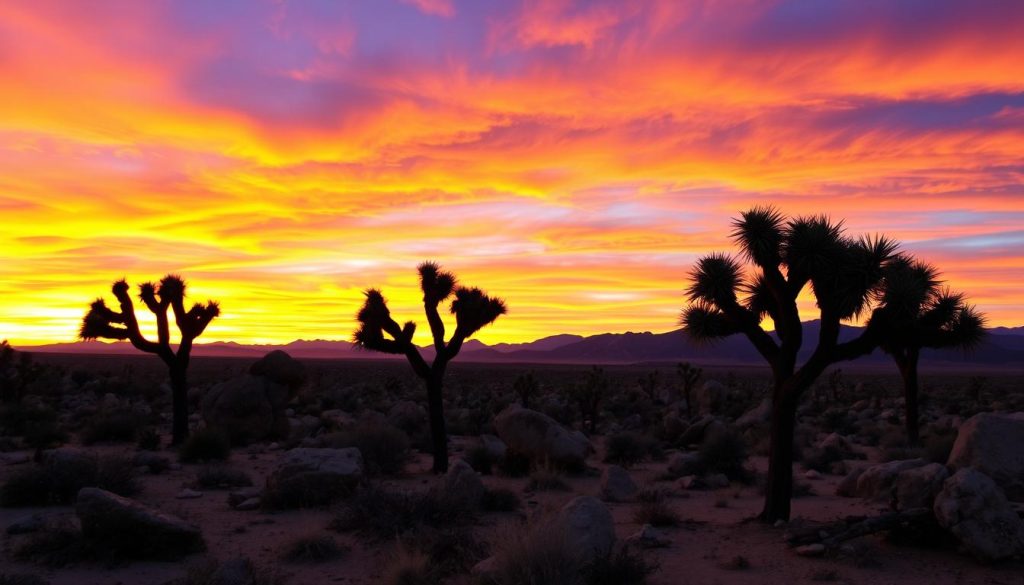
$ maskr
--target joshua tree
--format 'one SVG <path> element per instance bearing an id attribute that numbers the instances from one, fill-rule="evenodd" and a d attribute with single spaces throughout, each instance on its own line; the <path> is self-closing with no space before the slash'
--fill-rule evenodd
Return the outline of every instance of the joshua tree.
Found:
<path id="1" fill-rule="evenodd" d="M 514 383 L 514 391 L 519 398 L 522 407 L 529 409 L 530 397 L 535 395 L 539 389 L 539 385 L 535 377 L 532 372 L 518 375 Z"/>
<path id="2" fill-rule="evenodd" d="M 687 414 L 688 418 L 693 416 L 692 407 L 692 392 L 703 373 L 702 369 L 694 366 L 688 362 L 685 362 L 677 364 L 677 372 L 683 383 L 683 391 L 686 403 Z"/>
<path id="3" fill-rule="evenodd" d="M 156 317 L 158 338 L 155 342 L 145 338 L 140 331 L 128 283 L 123 279 L 113 283 L 112 292 L 120 306 L 120 312 L 108 308 L 102 297 L 93 302 L 82 322 L 79 337 L 85 340 L 101 338 L 115 340 L 128 340 L 137 350 L 158 355 L 169 369 L 172 392 L 172 444 L 181 444 L 188 435 L 187 373 L 193 342 L 220 313 L 219 303 L 211 300 L 204 304 L 194 304 L 187 312 L 184 307 L 186 284 L 180 276 L 166 275 L 157 286 L 149 282 L 139 285 L 139 298 Z M 170 341 L 168 309 L 172 311 L 176 325 L 180 333 L 180 339 L 176 351 Z"/>
<path id="4" fill-rule="evenodd" d="M 789 519 L 792 488 L 793 436 L 799 399 L 829 365 L 868 353 L 877 346 L 876 329 L 871 323 L 855 340 L 839 343 L 840 322 L 864 314 L 882 289 L 886 267 L 894 257 L 896 245 L 885 237 L 853 239 L 845 235 L 842 225 L 822 215 L 788 219 L 772 207 L 754 207 L 735 221 L 732 236 L 752 265 L 748 271 L 739 260 L 725 254 L 714 254 L 701 258 L 691 272 L 692 284 L 688 290 L 689 303 L 681 319 L 687 334 L 698 340 L 712 340 L 742 332 L 772 368 L 773 384 L 769 470 L 765 503 L 759 519 L 768 523 Z M 821 316 L 816 347 L 806 362 L 798 366 L 797 357 L 803 342 L 803 330 L 796 298 L 809 284 Z M 777 339 L 760 327 L 765 316 L 773 318 Z"/>
<path id="5" fill-rule="evenodd" d="M 652 404 L 658 402 L 659 384 L 659 375 L 657 371 L 651 371 L 638 379 L 638 384 L 641 390 Z"/>
<path id="6" fill-rule="evenodd" d="M 593 366 L 587 375 L 586 381 L 575 388 L 574 392 L 581 419 L 581 427 L 587 428 L 589 433 L 595 434 L 600 415 L 600 406 L 608 392 L 609 384 L 602 368 Z"/>
<path id="7" fill-rule="evenodd" d="M 919 445 L 919 401 L 918 362 L 922 348 L 954 348 L 969 349 L 976 346 L 985 336 L 984 317 L 965 301 L 965 296 L 942 288 L 935 268 L 922 262 L 902 257 L 889 271 L 886 289 L 882 299 L 885 306 L 891 308 L 889 317 L 886 321 L 880 347 L 893 358 L 900 372 L 904 386 L 906 439 L 910 447 Z"/>
<path id="8" fill-rule="evenodd" d="M 442 271 L 436 263 L 426 262 L 418 267 L 425 311 L 432 335 L 435 355 L 432 363 L 428 364 L 413 341 L 416 324 L 410 321 L 401 326 L 392 318 L 384 297 L 378 289 L 365 290 L 365 302 L 357 316 L 360 325 L 354 335 L 354 342 L 359 347 L 384 353 L 405 355 L 417 375 L 424 380 L 427 390 L 428 408 L 433 450 L 433 471 L 438 474 L 448 470 L 447 439 L 443 409 L 442 391 L 444 376 L 448 363 L 458 354 L 464 342 L 483 327 L 493 322 L 507 310 L 503 300 L 490 297 L 477 288 L 456 287 L 456 277 L 450 272 Z M 438 310 L 438 305 L 454 295 L 449 311 L 455 315 L 456 327 L 449 340 L 445 342 L 445 327 Z"/>

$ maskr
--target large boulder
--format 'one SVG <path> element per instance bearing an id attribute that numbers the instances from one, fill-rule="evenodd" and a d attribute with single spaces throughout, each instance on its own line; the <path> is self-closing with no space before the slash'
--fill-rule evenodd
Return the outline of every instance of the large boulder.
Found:
<path id="1" fill-rule="evenodd" d="M 923 466 L 928 463 L 922 459 L 892 461 L 872 466 L 864 470 L 857 479 L 856 496 L 880 502 L 891 502 L 894 496 L 894 488 L 899 474 L 907 470 Z"/>
<path id="2" fill-rule="evenodd" d="M 173 560 L 204 550 L 205 546 L 200 529 L 175 516 L 147 507 L 140 503 L 98 488 L 87 487 L 80 490 L 77 496 L 76 509 L 84 539 L 123 558 Z"/>
<path id="3" fill-rule="evenodd" d="M 943 490 L 936 496 L 933 509 L 939 524 L 952 533 L 971 554 L 982 561 L 994 561 L 1024 554 L 1024 524 L 996 483 L 984 473 L 965 467 L 944 482 Z"/>
<path id="4" fill-rule="evenodd" d="M 601 478 L 601 496 L 605 501 L 616 502 L 624 502 L 632 500 L 636 495 L 638 491 L 638 487 L 629 474 L 624 468 L 616 465 L 609 465 L 603 470 Z"/>
<path id="5" fill-rule="evenodd" d="M 363 458 L 358 448 L 296 448 L 285 452 L 267 479 L 265 496 L 275 507 L 303 507 L 323 505 L 352 491 L 363 475 Z"/>
<path id="6" fill-rule="evenodd" d="M 577 556 L 584 564 L 608 555 L 614 545 L 615 539 L 614 523 L 608 507 L 598 499 L 590 496 L 578 496 L 562 507 L 552 520 L 551 530 L 560 530 L 565 534 L 568 544 Z"/>
<path id="7" fill-rule="evenodd" d="M 510 451 L 526 457 L 533 461 L 548 461 L 557 465 L 576 468 L 583 466 L 586 458 L 593 451 L 593 447 L 587 438 L 580 432 L 567 430 L 550 417 L 539 412 L 513 405 L 500 412 L 493 422 L 498 435 Z"/>
<path id="8" fill-rule="evenodd" d="M 972 417 L 962 424 L 948 460 L 948 466 L 954 469 L 973 468 L 987 475 L 999 485 L 1011 501 L 1024 501 L 1024 418 L 1024 412 L 1011 414 L 981 413 Z"/>
<path id="9" fill-rule="evenodd" d="M 201 414 L 207 425 L 225 431 L 233 444 L 245 444 L 249 442 L 267 439 L 286 438 L 289 433 L 289 421 L 285 411 L 291 395 L 289 388 L 265 377 L 250 375 L 245 375 L 214 385 L 203 397 L 200 403 Z"/>
<path id="10" fill-rule="evenodd" d="M 411 437 L 415 437 L 425 434 L 428 428 L 428 415 L 426 409 L 421 405 L 415 402 L 407 400 L 396 402 L 389 410 L 387 416 L 387 422 L 391 425 L 401 430 Z"/>
<path id="11" fill-rule="evenodd" d="M 250 366 L 249 374 L 264 378 L 288 388 L 294 393 L 305 383 L 306 374 L 304 365 L 282 350 L 276 350 L 270 352 Z"/>
<path id="12" fill-rule="evenodd" d="M 740 430 L 744 430 L 751 427 L 763 425 L 769 423 L 771 419 L 772 409 L 772 400 L 771 396 L 767 396 L 755 407 L 742 415 L 734 421 L 734 426 Z"/>
<path id="13" fill-rule="evenodd" d="M 900 510 L 907 510 L 917 508 L 931 508 L 936 495 L 942 490 L 945 481 L 949 476 L 949 472 L 945 466 L 937 463 L 930 463 L 926 465 L 905 470 L 898 474 L 895 483 L 895 500 L 896 508 Z"/>

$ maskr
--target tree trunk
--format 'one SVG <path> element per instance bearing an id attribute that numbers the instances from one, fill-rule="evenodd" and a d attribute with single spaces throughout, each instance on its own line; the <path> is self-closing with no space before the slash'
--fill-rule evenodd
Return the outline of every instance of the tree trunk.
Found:
<path id="1" fill-rule="evenodd" d="M 187 439 L 189 432 L 188 393 L 187 375 L 185 369 L 179 366 L 170 368 L 170 374 L 172 393 L 172 445 L 180 445 Z"/>
<path id="2" fill-rule="evenodd" d="M 916 447 L 920 444 L 919 431 L 919 396 L 918 367 L 919 351 L 914 348 L 908 350 L 906 360 L 899 364 L 900 371 L 904 384 L 906 438 L 909 447 Z"/>
<path id="3" fill-rule="evenodd" d="M 432 439 L 433 461 L 433 473 L 445 473 L 448 469 L 447 436 L 443 410 L 442 389 L 442 374 L 432 373 L 431 377 L 427 380 L 428 410 Z"/>
<path id="4" fill-rule="evenodd" d="M 764 507 L 759 517 L 761 521 L 771 524 L 779 520 L 788 521 L 790 517 L 793 480 L 792 472 L 794 435 L 797 401 L 790 398 L 779 388 L 775 393 L 771 418 L 771 427 L 769 465 Z"/>

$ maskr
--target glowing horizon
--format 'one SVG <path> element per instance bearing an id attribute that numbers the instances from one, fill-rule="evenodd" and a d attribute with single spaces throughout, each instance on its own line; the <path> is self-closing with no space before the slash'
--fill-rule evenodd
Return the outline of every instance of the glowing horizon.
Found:
<path id="1" fill-rule="evenodd" d="M 475 336 L 486 343 L 527 341 L 553 334 L 675 330 L 691 264 L 704 252 L 736 250 L 728 240 L 729 220 L 754 203 L 772 203 L 788 214 L 825 212 L 845 221 L 850 234 L 885 233 L 940 269 L 948 285 L 967 294 L 994 326 L 1024 323 L 1024 4 L 989 1 L 642 0 L 637 2 L 552 0 L 438 0 L 209 2 L 111 2 L 41 2 L 0 4 L 0 336 L 17 346 L 72 341 L 88 304 L 124 276 L 134 285 L 174 272 L 186 277 L 194 300 L 219 299 L 224 310 L 200 342 L 285 343 L 297 339 L 349 339 L 364 288 L 381 287 L 398 319 L 420 322 L 417 343 L 427 343 L 415 267 L 429 258 L 508 303 L 509 313 Z"/>

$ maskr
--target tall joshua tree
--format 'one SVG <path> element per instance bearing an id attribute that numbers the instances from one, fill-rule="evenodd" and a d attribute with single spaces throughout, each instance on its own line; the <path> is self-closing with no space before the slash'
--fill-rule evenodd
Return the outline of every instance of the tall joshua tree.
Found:
<path id="1" fill-rule="evenodd" d="M 448 470 L 447 439 L 443 409 L 443 380 L 448 363 L 458 354 L 464 342 L 480 329 L 493 322 L 508 310 L 502 300 L 490 297 L 477 288 L 456 287 L 457 279 L 452 273 L 442 270 L 435 262 L 425 262 L 418 267 L 426 317 L 432 334 L 435 357 L 429 365 L 413 342 L 416 324 L 410 321 L 401 326 L 392 318 L 384 297 L 378 289 L 365 290 L 365 302 L 357 316 L 360 325 L 354 335 L 354 342 L 359 347 L 385 353 L 405 355 L 415 372 L 426 384 L 434 463 L 433 468 L 434 473 L 442 473 Z M 456 327 L 450 338 L 445 341 L 445 326 L 437 307 L 453 295 L 450 312 L 455 315 Z"/>
<path id="2" fill-rule="evenodd" d="M 166 275 L 157 286 L 150 282 L 139 285 L 139 298 L 156 317 L 158 338 L 155 342 L 145 338 L 140 331 L 128 283 L 123 279 L 113 283 L 112 292 L 121 307 L 119 312 L 108 308 L 102 297 L 93 302 L 81 325 L 79 337 L 85 340 L 101 338 L 115 340 L 127 340 L 138 350 L 156 355 L 168 366 L 172 391 L 172 444 L 181 444 L 188 435 L 187 373 L 193 342 L 220 313 L 219 303 L 211 300 L 204 304 L 196 303 L 187 312 L 184 307 L 186 284 L 180 276 Z M 176 350 L 171 344 L 168 312 L 170 308 L 181 336 Z"/>
<path id="3" fill-rule="evenodd" d="M 880 348 L 893 358 L 900 372 L 904 385 L 906 438 L 909 446 L 919 445 L 919 401 L 918 362 L 922 348 L 952 348 L 969 349 L 976 346 L 985 336 L 984 316 L 965 301 L 965 296 L 941 287 L 937 271 L 933 266 L 904 257 L 893 263 L 888 275 L 886 289 L 882 297 L 883 306 L 889 308 L 889 316 L 884 323 L 884 333 L 881 337 Z"/>
<path id="4" fill-rule="evenodd" d="M 840 322 L 865 313 L 881 292 L 886 268 L 895 256 L 895 242 L 883 237 L 854 239 L 845 235 L 841 222 L 834 222 L 825 216 L 787 218 L 772 207 L 754 207 L 734 221 L 731 236 L 751 265 L 745 266 L 735 257 L 717 253 L 701 258 L 691 272 L 692 284 L 688 290 L 689 303 L 681 318 L 685 331 L 696 340 L 710 340 L 743 333 L 772 368 L 773 380 L 769 473 L 765 501 L 760 520 L 771 523 L 789 518 L 792 489 L 793 438 L 799 399 L 829 365 L 868 353 L 877 345 L 876 328 L 869 324 L 857 339 L 839 343 Z M 819 333 L 813 353 L 802 365 L 796 361 L 804 340 L 797 296 L 809 285 L 820 314 Z M 775 324 L 776 338 L 760 327 L 763 318 L 771 317 Z"/>

